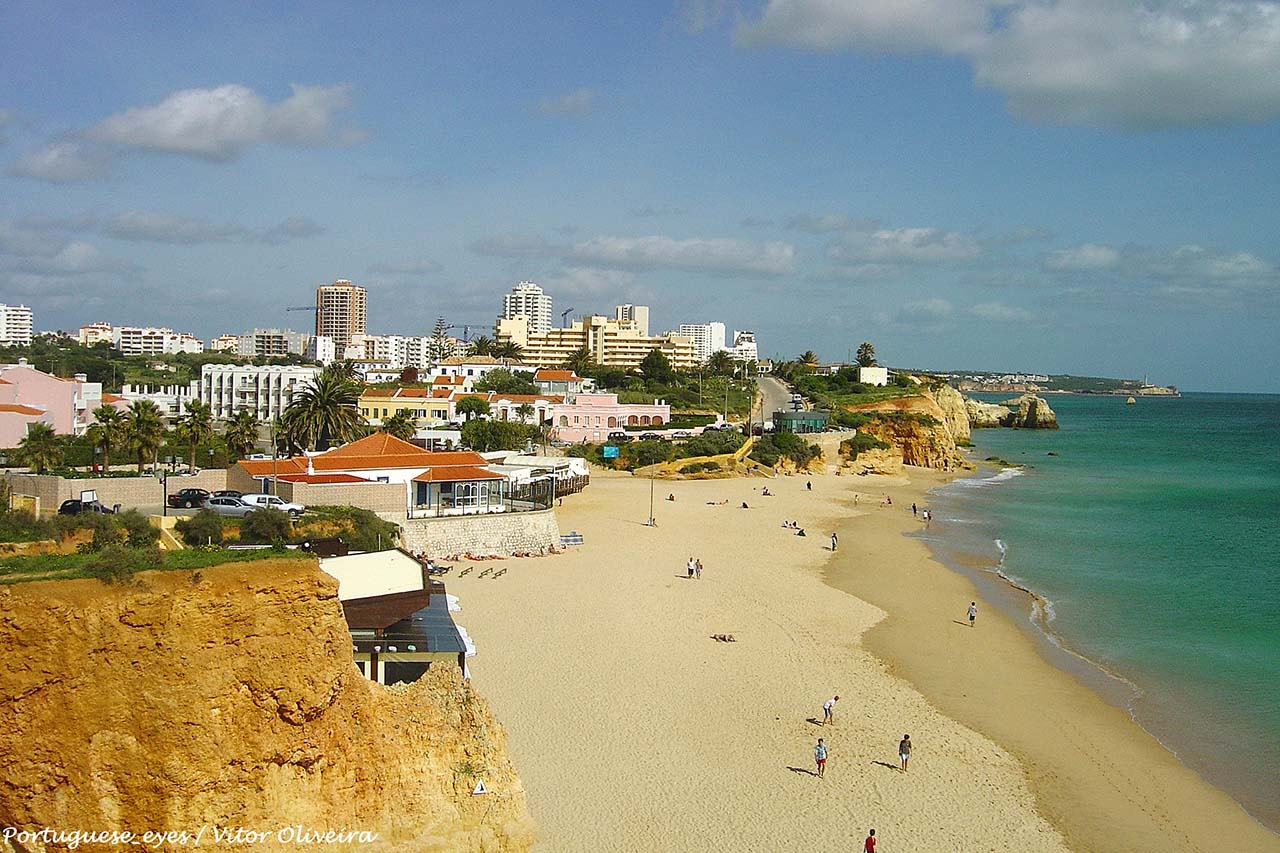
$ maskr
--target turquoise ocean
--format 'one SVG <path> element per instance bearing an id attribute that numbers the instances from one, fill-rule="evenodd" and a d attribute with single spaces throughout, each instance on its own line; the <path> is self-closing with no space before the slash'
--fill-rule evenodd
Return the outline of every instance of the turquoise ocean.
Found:
<path id="1" fill-rule="evenodd" d="M 944 562 L 975 577 L 986 599 L 1016 615 L 1050 658 L 1129 711 L 1136 720 L 1203 777 L 1226 790 L 1266 826 L 1280 828 L 1280 395 L 1187 394 L 1180 398 L 1142 398 L 1127 406 L 1123 397 L 1049 396 L 1062 428 L 1057 431 L 979 430 L 973 434 L 976 461 L 995 455 L 1025 468 L 990 469 L 941 487 L 932 498 L 933 524 L 920 535 Z M 1043 599 L 1035 603 L 1017 585 Z M 976 395 L 990 401 L 1009 396 Z"/>

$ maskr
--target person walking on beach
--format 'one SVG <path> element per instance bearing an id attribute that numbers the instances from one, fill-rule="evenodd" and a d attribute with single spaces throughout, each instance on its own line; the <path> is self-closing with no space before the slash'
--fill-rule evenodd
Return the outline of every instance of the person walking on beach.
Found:
<path id="1" fill-rule="evenodd" d="M 808 491 L 812 491 L 812 485 L 811 481 L 807 481 L 806 484 L 806 488 Z"/>
<path id="2" fill-rule="evenodd" d="M 701 578 L 702 569 L 702 565 L 700 559 L 696 559 L 694 566 L 694 573 L 696 578 L 699 579 Z"/>
<path id="3" fill-rule="evenodd" d="M 968 609 L 968 618 L 970 627 L 974 628 L 977 612 L 976 602 L 972 601 Z"/>
<path id="4" fill-rule="evenodd" d="M 688 560 L 686 565 L 687 573 L 688 578 L 692 579 L 694 575 L 695 563 L 694 559 L 691 555 Z"/>
<path id="5" fill-rule="evenodd" d="M 838 544 L 838 539 L 837 534 L 833 532 L 831 535 L 831 550 L 833 553 L 836 552 Z"/>
<path id="6" fill-rule="evenodd" d="M 823 726 L 833 722 L 833 710 L 835 705 L 839 700 L 839 695 L 837 695 L 823 703 Z"/>
<path id="7" fill-rule="evenodd" d="M 911 507 L 913 515 L 913 517 L 917 517 L 917 506 L 915 502 L 913 502 Z"/>
<path id="8" fill-rule="evenodd" d="M 814 749 L 814 755 L 817 768 L 817 774 L 819 778 L 823 778 L 827 759 L 827 748 L 824 744 L 823 739 L 819 738 Z"/>
<path id="9" fill-rule="evenodd" d="M 903 738 L 900 742 L 899 746 L 900 766 L 900 770 L 904 772 L 908 770 L 908 763 L 911 751 L 911 743 L 909 734 L 904 734 Z"/>
<path id="10" fill-rule="evenodd" d="M 875 829 L 872 828 L 864 842 L 864 853 L 875 853 L 876 845 Z"/>

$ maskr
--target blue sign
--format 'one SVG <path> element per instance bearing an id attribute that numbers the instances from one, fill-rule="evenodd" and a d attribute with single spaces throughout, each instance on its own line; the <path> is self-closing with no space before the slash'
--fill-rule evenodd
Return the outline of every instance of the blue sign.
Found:
<path id="1" fill-rule="evenodd" d="M 617 458 L 619 457 L 619 447 L 612 445 L 604 445 L 602 448 L 602 458 L 606 459 Z"/>

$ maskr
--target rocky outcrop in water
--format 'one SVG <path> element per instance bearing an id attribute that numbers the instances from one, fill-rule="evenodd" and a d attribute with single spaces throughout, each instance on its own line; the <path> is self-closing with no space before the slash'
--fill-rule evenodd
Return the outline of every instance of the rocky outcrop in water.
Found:
<path id="1" fill-rule="evenodd" d="M 993 428 L 1004 426 L 1011 413 L 1009 409 L 1003 406 L 984 402 L 970 398 L 965 398 L 964 402 L 969 422 L 972 429 Z"/>
<path id="2" fill-rule="evenodd" d="M 299 825 L 308 831 L 367 832 L 377 837 L 370 843 L 299 845 L 278 834 L 252 846 L 255 850 L 524 851 L 534 837 L 522 787 L 507 754 L 505 733 L 454 666 L 435 666 L 416 684 L 384 688 L 362 677 L 353 664 L 350 638 L 337 597 L 337 584 L 310 560 L 285 559 L 226 565 L 194 572 L 142 572 L 127 586 L 107 586 L 93 579 L 0 586 L 0 645 L 5 662 L 0 679 L 0 827 L 156 831 L 227 827 L 278 833 Z M 66 849 L 39 843 L 18 848 L 33 851 Z M 481 779 L 490 793 L 472 794 Z"/>
<path id="3" fill-rule="evenodd" d="M 1008 426 L 1030 429 L 1059 429 L 1056 414 L 1042 397 L 1029 393 L 1012 400 L 1004 401 L 1003 405 L 1014 408 Z"/>

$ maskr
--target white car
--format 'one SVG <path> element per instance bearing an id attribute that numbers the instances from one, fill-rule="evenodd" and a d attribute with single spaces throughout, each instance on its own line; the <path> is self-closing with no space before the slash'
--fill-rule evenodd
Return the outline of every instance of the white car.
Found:
<path id="1" fill-rule="evenodd" d="M 204 500 L 203 507 L 214 511 L 223 516 L 242 518 L 258 508 L 235 497 L 222 497 L 214 496 Z"/>
<path id="2" fill-rule="evenodd" d="M 305 507 L 299 504 L 287 502 L 277 496 L 265 494 L 246 494 L 240 500 L 254 508 L 270 507 L 287 513 L 292 517 L 296 518 L 305 512 Z"/>

